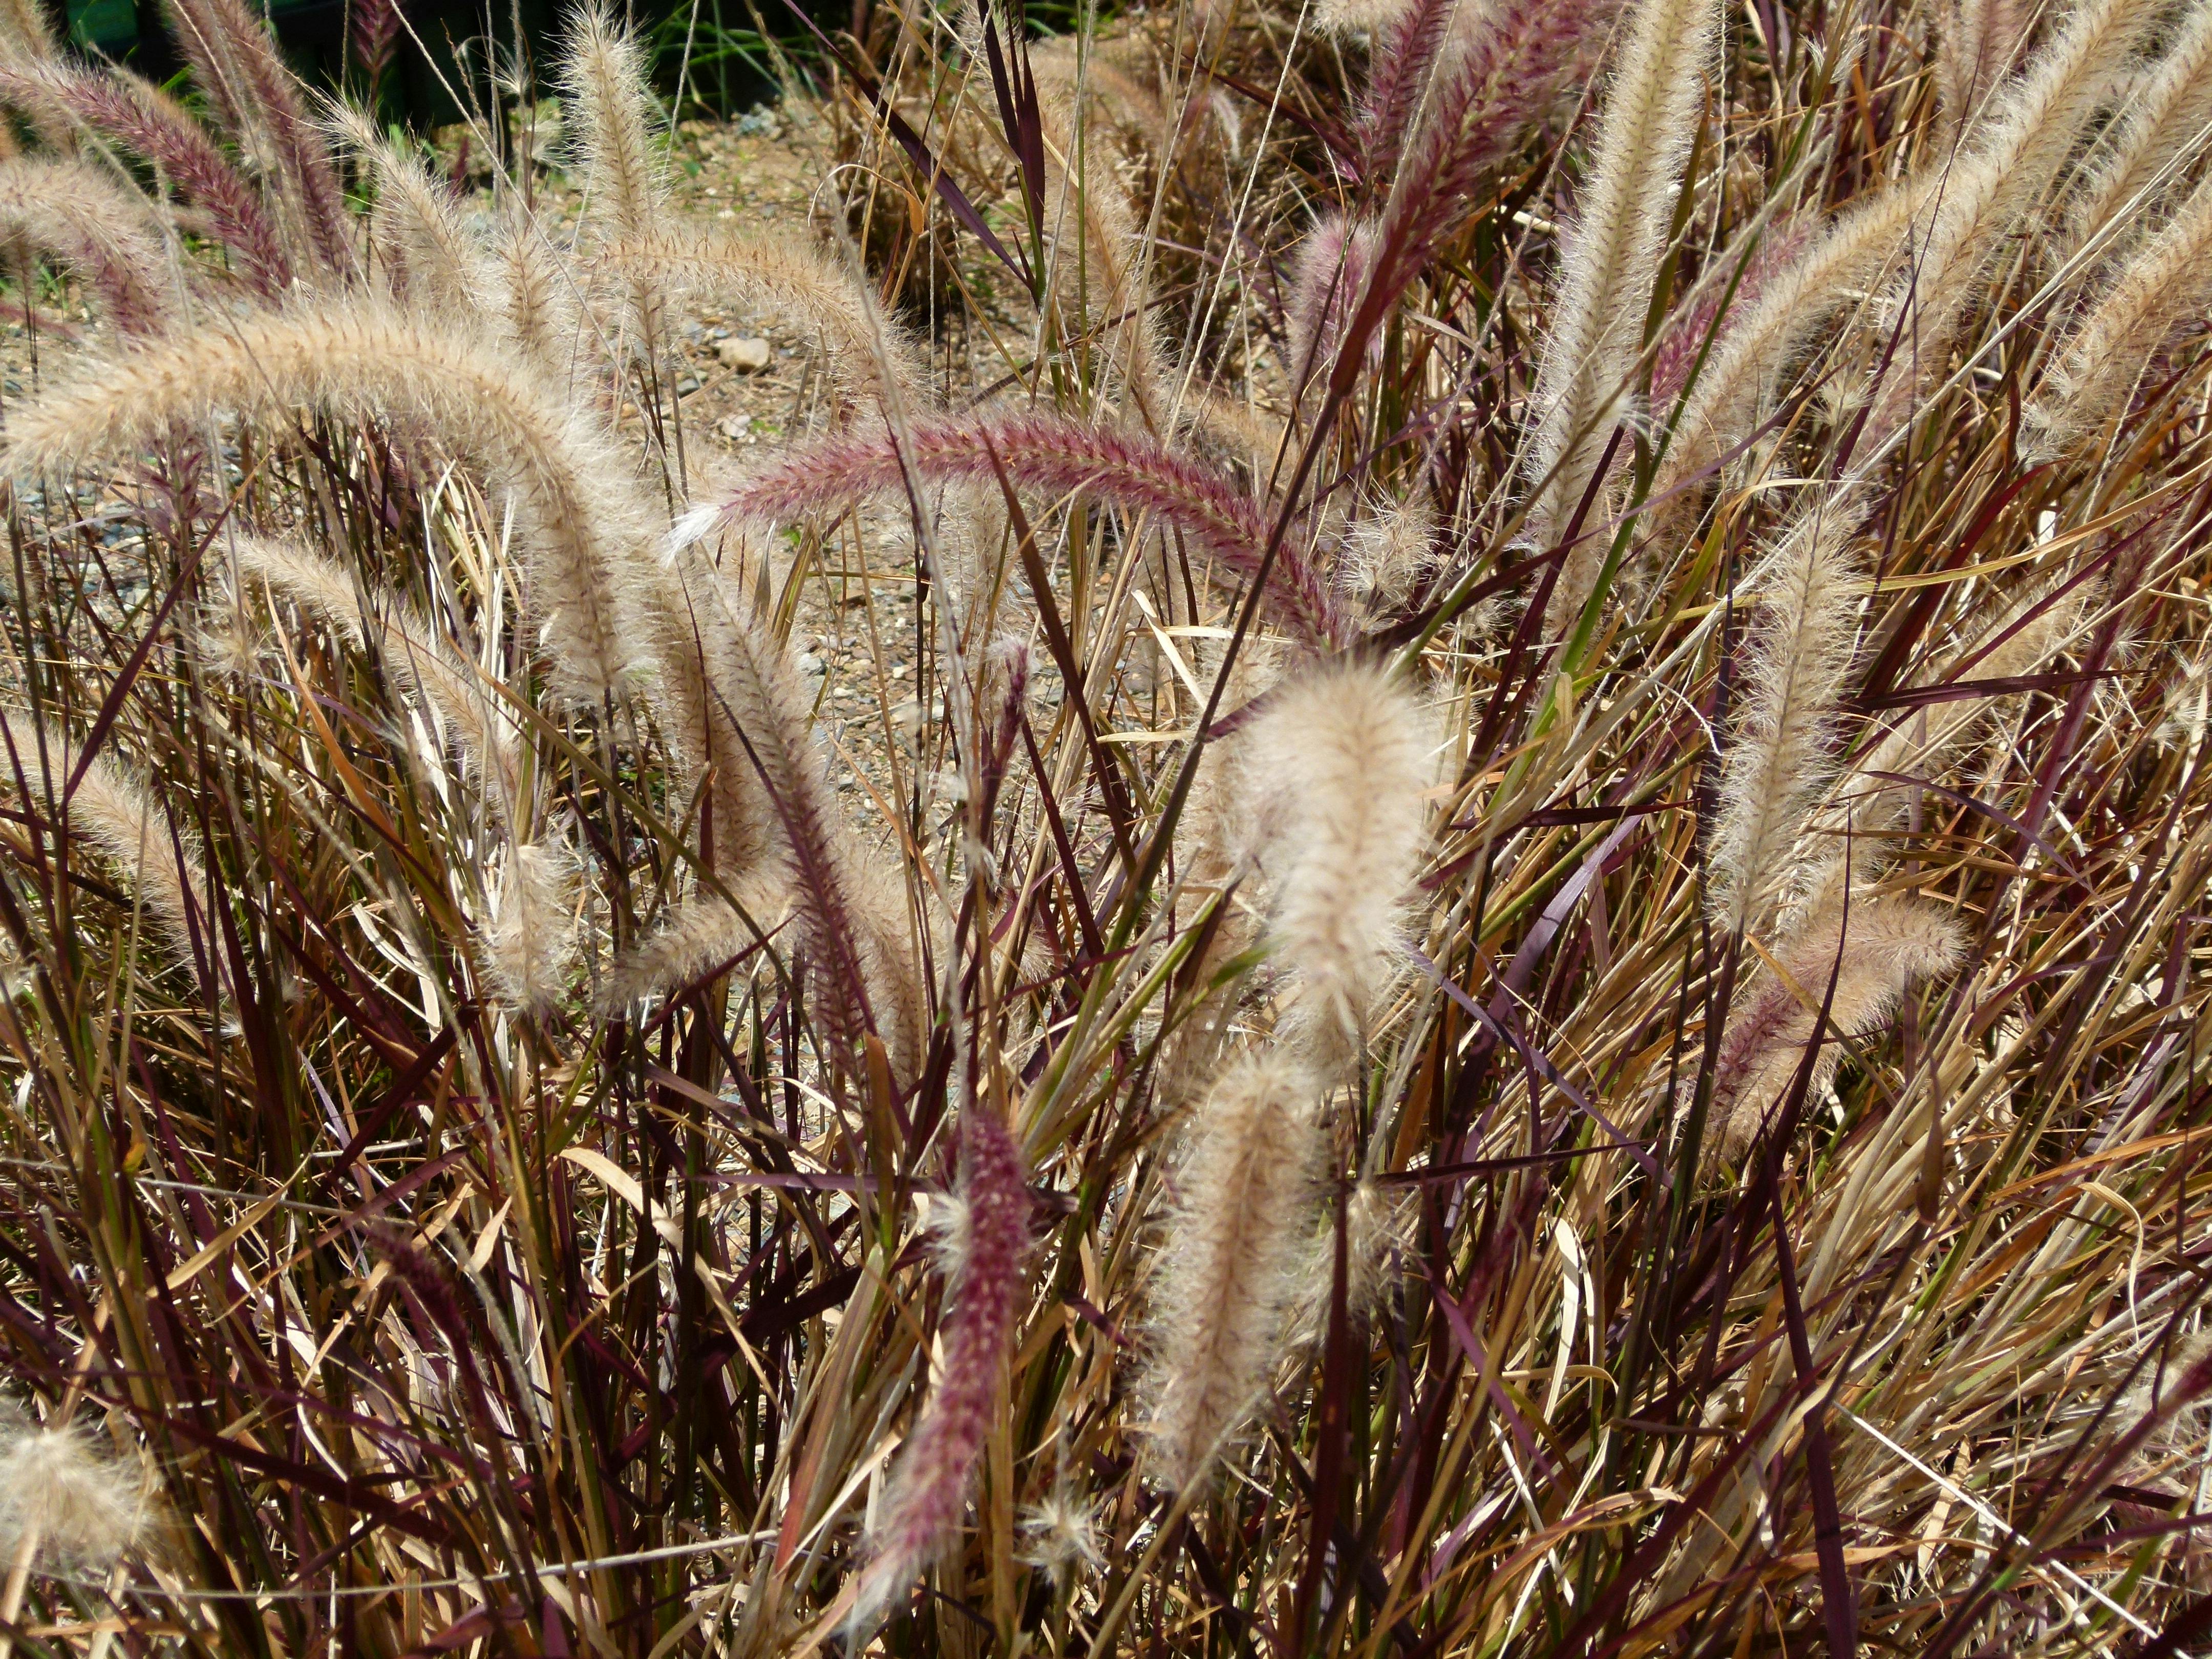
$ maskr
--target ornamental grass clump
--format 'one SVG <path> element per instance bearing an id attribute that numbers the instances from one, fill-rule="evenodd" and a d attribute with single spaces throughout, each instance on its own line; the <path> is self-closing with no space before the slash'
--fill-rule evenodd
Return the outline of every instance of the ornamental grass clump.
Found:
<path id="1" fill-rule="evenodd" d="M 813 171 L 805 215 L 723 221 L 688 206 L 711 148 L 648 76 L 688 40 L 581 10 L 538 64 L 507 20 L 465 52 L 482 185 L 370 111 L 311 94 L 236 0 L 177 0 L 173 86 L 82 61 L 33 8 L 0 9 L 0 224 L 21 342 L 0 407 L 0 1346 L 20 1408 L 0 1425 L 0 1645 L 15 1653 L 721 1655 L 2153 1653 L 2191 1651 L 2205 1627 L 2208 922 L 2212 0 L 1722 7 L 1696 0 L 1161 5 L 1050 37 L 1017 7 L 854 15 L 787 93 Z M 382 6 L 354 21 L 372 87 L 416 37 Z M 719 325 L 773 340 L 750 380 L 705 349 Z M 730 387 L 774 418 L 702 419 Z"/>

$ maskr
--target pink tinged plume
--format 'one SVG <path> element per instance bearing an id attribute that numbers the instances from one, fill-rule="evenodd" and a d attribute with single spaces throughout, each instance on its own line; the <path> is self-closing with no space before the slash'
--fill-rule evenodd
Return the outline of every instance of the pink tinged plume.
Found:
<path id="1" fill-rule="evenodd" d="M 1297 254 L 1287 312 L 1293 380 L 1301 384 L 1326 371 L 1373 270 L 1376 260 L 1376 229 L 1371 222 L 1354 226 L 1341 215 L 1330 214 L 1317 224 Z M 1379 344 L 1379 337 L 1370 339 L 1370 352 Z"/>
<path id="2" fill-rule="evenodd" d="M 1240 577 L 1256 575 L 1273 532 L 1274 510 L 1219 473 L 1177 455 L 1146 434 L 1085 424 L 1047 413 L 934 417 L 911 424 L 908 458 L 922 482 L 994 482 L 1000 466 L 1015 483 L 1059 493 L 1089 490 L 1126 511 L 1154 514 Z M 897 447 L 889 434 L 833 437 L 793 449 L 739 484 L 719 506 L 696 509 L 678 522 L 677 541 L 696 539 L 720 521 L 784 522 L 867 496 L 902 492 L 907 482 Z M 1349 644 L 1355 632 L 1340 602 L 1316 570 L 1308 539 L 1293 526 L 1285 534 L 1267 576 L 1271 611 L 1279 623 L 1311 647 L 1332 651 Z"/>
<path id="3" fill-rule="evenodd" d="M 1404 99 L 1407 124 L 1386 150 L 1367 158 L 1371 186 L 1388 198 L 1380 205 L 1374 245 L 1378 251 L 1370 297 L 1352 303 L 1381 317 L 1426 267 L 1436 245 L 1465 219 L 1482 176 L 1511 155 L 1529 126 L 1546 113 L 1576 74 L 1591 70 L 1620 6 L 1620 0 L 1501 0 L 1451 31 L 1436 52 L 1425 102 L 1418 94 Z"/>
<path id="4" fill-rule="evenodd" d="M 138 153 L 202 208 L 216 238 L 240 255 L 247 280 L 264 298 L 276 298 L 291 284 L 291 270 L 278 236 L 258 194 L 201 126 L 174 100 L 147 84 L 121 74 L 79 71 L 51 63 L 0 64 L 0 94 L 20 106 L 34 107 L 42 100 L 56 101 L 87 126 Z"/>
<path id="5" fill-rule="evenodd" d="M 1461 0 L 1413 0 L 1378 33 L 1356 138 L 1363 175 L 1370 180 L 1387 167 L 1400 149 L 1411 118 L 1427 87 L 1431 71 L 1456 15 Z"/>
<path id="6" fill-rule="evenodd" d="M 1818 1042 L 1807 1098 L 1817 1098 L 1833 1077 L 1842 1055 L 1835 1038 L 1869 1036 L 1887 1023 L 1912 985 L 1948 974 L 1958 962 L 1961 945 L 1956 925 L 1936 907 L 1904 898 L 1867 898 L 1808 919 L 1777 957 L 1795 985 L 1771 974 L 1760 981 L 1731 1014 L 1723 1035 L 1713 1086 L 1708 1139 L 1700 1161 L 1709 1169 L 1742 1158 L 1795 1087 L 1808 1045 Z"/>
<path id="7" fill-rule="evenodd" d="M 1800 222 L 1773 227 L 1744 269 L 1731 295 L 1728 287 L 1734 261 L 1711 272 L 1702 294 L 1667 325 L 1653 360 L 1650 405 L 1662 418 L 1682 391 L 1718 322 L 1720 338 L 1726 339 L 1729 331 L 1722 311 L 1724 299 L 1730 312 L 1747 313 L 1776 273 L 1790 270 L 1811 240 L 1808 228 Z"/>
<path id="8" fill-rule="evenodd" d="M 872 1557 L 860 1586 L 854 1617 L 855 1627 L 866 1626 L 957 1532 L 994 1412 L 1004 1395 L 1003 1372 L 1026 1285 L 1025 1264 L 1030 1244 L 1030 1200 L 1024 1180 L 1020 1150 L 1005 1122 L 971 1105 L 963 1115 L 961 1213 L 950 1237 L 950 1311 L 941 1325 L 943 1371 L 895 1470 L 884 1513 L 871 1539 Z"/>

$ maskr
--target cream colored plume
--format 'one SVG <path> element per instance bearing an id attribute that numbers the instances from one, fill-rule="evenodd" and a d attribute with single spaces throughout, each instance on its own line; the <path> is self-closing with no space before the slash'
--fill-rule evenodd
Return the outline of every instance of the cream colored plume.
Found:
<path id="1" fill-rule="evenodd" d="M 1848 482 L 1832 489 L 1816 487 L 1813 501 L 1796 514 L 1753 583 L 1760 605 L 1742 712 L 1723 775 L 1718 818 L 1708 849 L 1712 915 L 1731 933 L 1758 926 L 1782 890 L 1807 813 L 1834 774 L 1829 748 L 1836 709 L 1856 641 L 1853 541 L 1860 531 L 1868 497 L 1864 486 Z"/>
<path id="2" fill-rule="evenodd" d="M 27 793 L 26 804 L 43 818 L 52 810 L 64 817 L 70 834 L 92 846 L 131 885 L 143 907 L 146 924 L 173 962 L 197 975 L 196 939 L 221 980 L 221 948 L 207 911 L 208 875 L 197 834 L 187 823 L 172 817 L 138 773 L 105 748 L 78 774 L 82 752 L 74 742 L 24 714 L 9 712 L 0 717 L 12 755 L 0 755 L 0 785 L 13 794 L 19 774 Z M 74 776 L 75 787 L 64 804 L 61 799 Z"/>
<path id="3" fill-rule="evenodd" d="M 1231 1069 L 1198 1110 L 1174 1175 L 1174 1194 L 1153 1283 L 1151 1354 L 1139 1389 L 1146 1407 L 1146 1460 L 1156 1479 L 1173 1489 L 1192 1483 L 1249 1417 L 1288 1350 L 1291 1321 L 1305 1289 L 1323 1147 L 1317 1116 L 1316 1081 L 1286 1054 L 1255 1055 Z"/>
<path id="4" fill-rule="evenodd" d="M 1525 533 L 1539 546 L 1548 546 L 1565 532 L 1591 484 L 1614 423 L 1626 410 L 1627 382 L 1642 346 L 1641 331 L 1692 140 L 1704 112 L 1706 82 L 1719 39 L 1720 8 L 1711 0 L 1638 0 L 1605 106 L 1577 222 L 1568 240 L 1549 322 L 1535 400 L 1539 425 L 1528 471 L 1533 491 Z M 1605 550 L 1601 501 L 1585 519 L 1583 537 L 1568 556 L 1548 613 L 1554 632 L 1578 613 L 1595 579 Z"/>
<path id="5" fill-rule="evenodd" d="M 44 1571 L 100 1575 L 143 1537 L 151 1518 L 150 1499 L 143 1475 L 96 1445 L 88 1433 L 76 1427 L 38 1427 L 11 1405 L 0 1418 L 0 1562 L 27 1562 Z"/>
<path id="6" fill-rule="evenodd" d="M 1426 843 L 1426 791 L 1435 774 L 1431 738 L 1407 686 L 1381 666 L 1362 664 L 1320 668 L 1278 688 L 1242 740 L 1239 759 L 1256 838 L 1256 858 L 1268 884 L 1273 950 L 1295 977 L 1290 1023 L 1325 1076 L 1358 1051 L 1383 992 L 1399 972 L 1400 919 Z"/>
<path id="7" fill-rule="evenodd" d="M 495 343 L 364 296 L 278 315 L 252 318 L 141 348 L 88 369 L 70 383 L 12 410 L 0 459 L 18 476 L 134 455 L 161 445 L 175 428 L 232 417 L 281 428 L 309 408 L 342 422 L 387 422 L 480 467 L 512 502 L 527 577 L 526 600 L 538 617 L 561 690 L 591 708 L 651 669 L 652 654 L 633 618 L 635 592 L 652 578 L 654 520 L 601 429 L 536 371 Z"/>
<path id="8" fill-rule="evenodd" d="M 910 406 L 927 401 L 925 374 L 912 340 L 885 315 L 868 285 L 848 274 L 824 252 L 793 236 L 766 234 L 695 233 L 678 228 L 656 228 L 637 238 L 611 241 L 593 251 L 592 263 L 603 270 L 665 285 L 669 289 L 739 303 L 772 315 L 784 326 L 823 342 L 832 380 L 848 399 L 880 390 L 887 380 Z"/>

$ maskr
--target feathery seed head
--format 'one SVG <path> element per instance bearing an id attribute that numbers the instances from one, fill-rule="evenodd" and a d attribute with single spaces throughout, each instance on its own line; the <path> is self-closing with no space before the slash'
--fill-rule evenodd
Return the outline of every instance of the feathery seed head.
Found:
<path id="1" fill-rule="evenodd" d="M 99 1449 L 80 1428 L 36 1428 L 12 1407 L 0 1427 L 0 1558 L 13 1560 L 27 1547 L 34 1552 L 34 1565 L 47 1571 L 100 1573 L 139 1541 L 147 1528 L 150 1510 L 142 1479 Z"/>
<path id="2" fill-rule="evenodd" d="M 544 638 L 561 686 L 589 707 L 650 672 L 651 658 L 629 620 L 653 532 L 629 474 L 588 414 L 498 346 L 368 298 L 352 298 L 212 328 L 125 354 L 12 412 L 0 461 L 16 474 L 62 470 L 152 447 L 175 427 L 232 415 L 264 428 L 288 423 L 304 405 L 341 421 L 405 422 L 451 453 L 475 460 L 514 502 L 532 609 L 545 618 Z"/>
<path id="3" fill-rule="evenodd" d="M 175 38 L 220 119 L 282 200 L 292 238 L 291 263 L 301 269 L 316 269 L 343 282 L 356 270 L 353 228 L 329 150 L 319 130 L 305 114 L 303 88 L 279 57 L 265 20 L 249 10 L 243 0 L 171 0 Z"/>
<path id="4" fill-rule="evenodd" d="M 883 311 L 868 284 L 854 278 L 817 247 L 791 236 L 690 233 L 655 228 L 644 234 L 610 241 L 592 251 L 593 265 L 634 280 L 648 281 L 697 298 L 737 301 L 823 343 L 834 383 L 847 403 L 856 403 L 867 395 L 881 396 L 886 380 L 908 405 L 927 405 L 927 377 L 913 341 Z"/>
<path id="5" fill-rule="evenodd" d="M 1327 376 L 1337 344 L 1375 270 L 1378 228 L 1372 222 L 1353 223 L 1334 213 L 1319 222 L 1301 247 L 1295 263 L 1286 316 L 1291 338 L 1290 366 L 1294 380 L 1302 384 Z M 1369 342 L 1370 354 L 1380 352 L 1382 341 L 1377 337 Z"/>
<path id="6" fill-rule="evenodd" d="M 518 1012 L 538 1015 L 555 1006 L 564 994 L 576 936 L 571 903 L 577 875 L 574 854 L 564 845 L 517 844 L 507 848 L 492 902 L 491 918 L 483 931 L 487 976 L 500 1001 Z"/>
<path id="7" fill-rule="evenodd" d="M 1954 134 L 1965 129 L 1980 112 L 1990 91 L 2011 69 L 2035 15 L 2035 8 L 2019 0 L 1947 0 L 1938 30 L 1938 65 L 1939 98 L 1946 127 Z"/>
<path id="8" fill-rule="evenodd" d="M 597 1005 L 603 1018 L 647 999 L 672 995 L 726 963 L 740 957 L 787 926 L 792 914 L 792 892 L 781 872 L 765 871 L 750 878 L 739 877 L 734 884 L 735 905 L 717 896 L 698 896 L 673 908 L 653 933 L 615 964 L 600 988 Z"/>
<path id="9" fill-rule="evenodd" d="M 1429 497 L 1420 494 L 1402 503 L 1384 503 L 1355 520 L 1346 536 L 1342 557 L 1352 588 L 1371 611 L 1389 611 L 1406 604 L 1430 565 L 1437 528 L 1437 513 Z"/>
<path id="10" fill-rule="evenodd" d="M 2201 155 L 2212 119 L 2212 9 L 2196 4 L 2185 9 L 2150 76 L 2135 78 L 2100 140 L 2066 227 L 2065 251 L 2071 252 L 2126 213 L 2148 220 L 2159 198 L 2178 187 L 2190 161 Z"/>
<path id="11" fill-rule="evenodd" d="M 2205 1442 L 2208 1416 L 2212 1414 L 2212 1396 L 2182 1394 L 2191 1373 L 2212 1358 L 2212 1332 L 2201 1331 L 2181 1337 L 2166 1354 L 2154 1354 L 2144 1362 L 2113 1409 L 2112 1431 L 2117 1436 L 2132 1432 L 2157 1413 L 2164 1413 L 2136 1454 L 2136 1461 L 2155 1477 L 2177 1459 L 2201 1463 L 2208 1455 Z"/>
<path id="12" fill-rule="evenodd" d="M 56 60 L 33 63 L 0 56 L 0 97 L 45 120 L 70 119 L 141 155 L 203 211 L 208 229 L 240 257 L 246 276 L 257 294 L 270 300 L 282 294 L 293 281 L 290 261 L 259 195 L 188 112 L 165 91 L 125 70 L 84 71 Z"/>
<path id="13" fill-rule="evenodd" d="M 1056 1582 L 1065 1582 L 1072 1573 L 1103 1565 L 1103 1555 L 1099 1543 L 1092 1504 L 1073 1492 L 1058 1483 L 1022 1516 L 1018 1526 L 1027 1545 L 1020 1559 L 1026 1563 L 1044 1568 Z"/>
<path id="14" fill-rule="evenodd" d="M 1798 514 L 1754 584 L 1763 596 L 1736 741 L 1729 751 L 1722 786 L 1721 811 L 1708 851 L 1715 918 L 1733 932 L 1755 925 L 1784 885 L 1809 804 L 1822 792 L 1833 771 L 1832 733 L 1843 684 L 1856 644 L 1853 544 L 1869 500 L 1863 489 L 1847 483 L 1832 491 L 1823 489 Z"/>
<path id="15" fill-rule="evenodd" d="M 1846 912 L 1838 897 L 1836 906 L 1808 916 L 1776 955 L 1795 985 L 1770 972 L 1732 1006 L 1714 1080 L 1710 1121 L 1715 1127 L 1702 1159 L 1707 1170 L 1744 1154 L 1795 1084 L 1808 1043 L 1820 1042 L 1807 1098 L 1819 1098 L 1842 1057 L 1835 1036 L 1863 1037 L 1887 1020 L 1911 985 L 1947 975 L 1958 962 L 1962 943 L 1956 924 L 1932 905 L 1903 898 L 1852 897 Z M 1824 1029 L 1817 1018 L 1825 1000 L 1830 1019 Z"/>
<path id="16" fill-rule="evenodd" d="M 0 162 L 0 234 L 21 238 L 69 264 L 100 300 L 123 333 L 141 336 L 157 333 L 167 325 L 173 307 L 161 279 L 171 264 L 161 234 L 145 201 L 119 186 L 112 175 L 87 163 L 20 157 Z"/>
<path id="17" fill-rule="evenodd" d="M 196 832 L 169 812 L 140 776 L 105 747 L 76 778 L 82 752 L 72 740 L 21 714 L 0 715 L 9 753 L 0 753 L 0 787 L 13 794 L 20 775 L 27 804 L 43 817 L 49 810 L 59 810 L 64 788 L 76 776 L 64 813 L 70 833 L 85 840 L 131 884 L 145 909 L 147 923 L 178 964 L 192 973 L 198 969 L 194 937 L 219 964 L 202 902 L 208 890 L 207 873 Z"/>
<path id="18" fill-rule="evenodd" d="M 1291 1026 L 1325 1076 L 1356 1053 L 1382 995 L 1399 970 L 1399 920 L 1426 842 L 1426 792 L 1435 775 L 1434 743 L 1409 690 L 1378 666 L 1354 664 L 1316 671 L 1279 688 L 1247 734 L 1240 759 L 1257 840 L 1257 860 L 1271 889 L 1270 917 L 1276 952 L 1297 976 Z"/>
<path id="19" fill-rule="evenodd" d="M 651 235 L 665 208 L 665 185 L 652 141 L 659 117 L 650 91 L 645 52 L 636 35 L 620 23 L 612 12 L 594 3 L 574 14 L 561 69 L 561 82 L 576 125 L 575 161 L 587 195 L 587 232 L 593 242 L 636 246 Z M 629 328 L 633 348 L 656 349 L 664 297 L 650 270 L 635 267 L 628 272 Z"/>
<path id="20" fill-rule="evenodd" d="M 1149 434 L 1042 414 L 916 418 L 907 427 L 905 458 L 922 480 L 994 483 L 1000 465 L 1014 482 L 1063 493 L 1085 489 L 1127 510 L 1156 514 L 1241 576 L 1257 573 L 1272 532 L 1270 510 L 1224 476 L 1171 450 Z M 797 447 L 782 459 L 761 468 L 723 500 L 719 512 L 731 520 L 770 526 L 860 498 L 903 490 L 907 478 L 899 444 L 890 437 L 838 436 Z M 1352 637 L 1350 624 L 1314 567 L 1310 550 L 1294 528 L 1279 547 L 1269 581 L 1273 611 L 1287 630 L 1315 647 L 1341 647 Z"/>
<path id="21" fill-rule="evenodd" d="M 1003 1371 L 1026 1284 L 1026 1260 L 1030 1243 L 1030 1206 L 1019 1146 L 1006 1125 L 972 1104 L 963 1114 L 957 1267 L 948 1284 L 948 1311 L 939 1329 L 945 1357 L 942 1371 L 893 1473 L 881 1519 L 871 1536 L 872 1557 L 860 1585 L 853 1617 L 856 1627 L 866 1627 L 956 1532 L 963 1519 L 967 1494 L 993 1416 L 1005 1399 Z"/>
<path id="22" fill-rule="evenodd" d="M 483 255 L 448 190 L 433 176 L 420 157 L 391 141 L 360 113 L 347 111 L 335 124 L 361 158 L 375 191 L 369 227 L 370 253 L 382 264 L 385 280 L 397 295 L 428 314 L 461 320 L 479 313 L 481 296 L 489 287 Z"/>
<path id="23" fill-rule="evenodd" d="M 1405 0 L 1326 0 L 1316 9 L 1315 21 L 1323 32 L 1354 38 L 1370 35 L 1387 27 L 1408 8 Z"/>
<path id="24" fill-rule="evenodd" d="M 2212 294 L 2212 180 L 2199 183 L 2168 222 L 2133 252 L 2118 270 L 2103 296 L 2087 312 L 2057 351 L 2045 386 L 2024 415 L 2023 459 L 2032 464 L 2066 459 L 2075 447 L 2112 423 L 2156 361 L 2157 353 L 2183 319 L 2199 313 Z"/>
<path id="25" fill-rule="evenodd" d="M 1310 1074 L 1285 1051 L 1252 1054 L 1230 1070 L 1194 1115 L 1176 1170 L 1173 1199 L 1153 1279 L 1151 1352 L 1139 1389 L 1146 1407 L 1147 1462 L 1156 1479 L 1177 1490 L 1199 1478 L 1263 1395 L 1285 1354 L 1292 1316 L 1310 1289 L 1311 1245 L 1324 1144 L 1317 1117 L 1319 1087 Z"/>
<path id="26" fill-rule="evenodd" d="M 1563 260 L 1536 396 L 1540 418 L 1529 471 L 1533 489 L 1528 534 L 1547 546 L 1565 531 L 1586 493 L 1624 403 L 1680 177 L 1705 106 L 1705 70 L 1719 41 L 1719 9 L 1709 0 L 1638 0 L 1595 143 L 1589 185 Z M 1551 617 L 1571 617 L 1579 612 L 1597 573 L 1603 538 L 1585 535 L 1571 552 L 1554 593 Z"/>

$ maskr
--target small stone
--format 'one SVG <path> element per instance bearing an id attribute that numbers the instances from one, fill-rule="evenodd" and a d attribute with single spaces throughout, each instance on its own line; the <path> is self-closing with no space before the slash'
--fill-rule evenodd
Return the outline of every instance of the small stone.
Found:
<path id="1" fill-rule="evenodd" d="M 746 373 L 757 372 L 768 367 L 772 358 L 768 340 L 755 337 L 732 337 L 717 342 L 715 349 L 717 356 L 723 365 Z"/>

